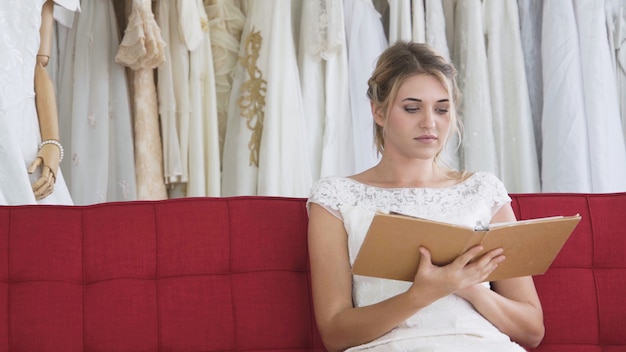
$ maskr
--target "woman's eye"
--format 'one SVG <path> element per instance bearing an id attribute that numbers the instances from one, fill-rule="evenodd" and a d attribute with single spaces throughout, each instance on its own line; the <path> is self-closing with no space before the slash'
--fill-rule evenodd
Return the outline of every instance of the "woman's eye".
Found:
<path id="1" fill-rule="evenodd" d="M 405 111 L 409 113 L 414 113 L 420 110 L 419 109 L 418 107 L 405 107 Z"/>
<path id="2" fill-rule="evenodd" d="M 446 114 L 448 113 L 448 109 L 446 108 L 437 108 L 436 111 L 437 113 L 442 114 Z"/>

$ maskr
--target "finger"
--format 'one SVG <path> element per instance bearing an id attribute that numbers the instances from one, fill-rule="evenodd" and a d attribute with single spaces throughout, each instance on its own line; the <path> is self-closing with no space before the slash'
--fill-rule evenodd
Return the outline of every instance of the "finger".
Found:
<path id="1" fill-rule="evenodd" d="M 421 264 L 428 265 L 432 265 L 432 260 L 430 252 L 427 248 L 423 247 L 419 247 L 420 257 L 420 261 L 419 263 L 421 267 L 423 265 Z"/>
<path id="2" fill-rule="evenodd" d="M 28 171 L 29 174 L 32 174 L 43 161 L 41 157 L 37 157 L 30 165 L 27 171 Z"/>
<path id="3" fill-rule="evenodd" d="M 38 200 L 42 199 L 50 195 L 54 190 L 54 186 L 55 185 L 50 182 L 44 182 L 42 185 L 33 191 L 36 198 Z"/>
<path id="4" fill-rule="evenodd" d="M 34 183 L 32 187 L 34 192 L 39 195 L 44 194 L 48 189 L 53 188 L 54 183 L 52 175 L 53 175 L 48 167 L 44 167 L 42 173 L 41 177 Z"/>
<path id="5" fill-rule="evenodd" d="M 497 264 L 503 261 L 504 259 L 504 255 L 502 255 L 504 251 L 502 248 L 498 248 L 491 250 L 480 257 L 476 262 L 480 263 L 482 265 L 486 265 L 491 262 L 495 262 Z"/>
<path id="6" fill-rule="evenodd" d="M 481 252 L 484 248 L 480 245 L 476 245 L 465 252 L 458 257 L 453 263 L 454 263 L 463 267 L 465 266 Z"/>

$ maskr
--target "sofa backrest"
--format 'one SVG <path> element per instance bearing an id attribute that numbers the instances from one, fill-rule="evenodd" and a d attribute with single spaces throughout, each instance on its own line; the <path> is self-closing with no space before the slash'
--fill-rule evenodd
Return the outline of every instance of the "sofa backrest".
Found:
<path id="1" fill-rule="evenodd" d="M 231 198 L 191 198 L 149 202 L 108 203 L 88 206 L 0 206 L 0 351 L 324 351 L 314 321 L 311 304 L 306 242 L 307 217 L 304 199 L 269 197 L 235 197 Z M 514 209 L 520 219 L 580 213 L 583 219 L 549 271 L 535 279 L 545 313 L 546 337 L 537 351 L 621 351 L 626 350 L 626 304 L 626 193 L 607 195 L 546 194 L 512 195 Z"/>
<path id="2" fill-rule="evenodd" d="M 0 347 L 0 351 L 282 351 L 324 351 L 315 326 L 310 302 L 306 238 L 307 216 L 303 199 L 241 197 L 237 198 L 192 198 L 154 202 L 111 203 L 89 206 L 38 206 L 0 207 Z"/>
<path id="3" fill-rule="evenodd" d="M 613 194 L 534 194 L 512 195 L 514 209 L 519 219 L 526 219 L 547 216 L 580 214 L 582 219 L 545 275 L 535 276 L 534 280 L 543 306 L 546 331 L 545 337 L 537 351 L 564 351 L 575 352 L 626 351 L 626 193 Z"/>

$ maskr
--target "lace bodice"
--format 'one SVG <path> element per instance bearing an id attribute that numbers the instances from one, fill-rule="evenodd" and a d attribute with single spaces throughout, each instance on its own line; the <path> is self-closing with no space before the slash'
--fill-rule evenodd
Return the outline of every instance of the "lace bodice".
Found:
<path id="1" fill-rule="evenodd" d="M 317 203 L 343 221 L 348 237 L 349 258 L 352 265 L 376 211 L 388 212 L 393 211 L 429 219 L 462 225 L 473 226 L 478 222 L 488 224 L 495 213 L 505 204 L 511 200 L 502 182 L 490 173 L 477 172 L 458 184 L 443 188 L 383 188 L 367 185 L 346 177 L 329 177 L 321 179 L 314 184 L 308 203 Z M 455 295 L 450 295 L 439 300 L 415 314 L 395 329 L 366 346 L 376 346 L 394 341 L 444 335 L 456 336 L 469 334 L 488 338 L 499 343 L 509 343 L 509 338 L 478 313 L 467 301 Z M 353 300 L 356 307 L 371 305 L 406 291 L 412 283 L 408 282 L 353 275 Z"/>

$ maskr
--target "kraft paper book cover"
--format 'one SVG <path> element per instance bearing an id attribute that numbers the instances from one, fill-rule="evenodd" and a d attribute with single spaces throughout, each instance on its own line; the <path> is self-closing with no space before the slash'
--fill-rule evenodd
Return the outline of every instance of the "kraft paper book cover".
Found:
<path id="1" fill-rule="evenodd" d="M 513 277 L 537 275 L 545 273 L 581 219 L 580 215 L 540 218 L 500 224 L 492 224 L 487 228 L 473 228 L 434 221 L 398 214 L 376 213 L 352 268 L 353 274 L 408 281 L 413 281 L 420 258 L 419 247 L 423 246 L 430 250 L 433 264 L 446 265 L 473 246 L 482 244 L 484 248 L 477 258 L 491 249 L 502 247 L 506 258 L 485 281 L 494 281 Z"/>

